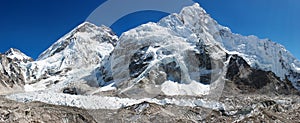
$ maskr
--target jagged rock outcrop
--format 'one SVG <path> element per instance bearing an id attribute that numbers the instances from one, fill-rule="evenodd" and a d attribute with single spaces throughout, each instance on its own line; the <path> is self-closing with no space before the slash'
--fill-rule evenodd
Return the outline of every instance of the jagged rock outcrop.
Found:
<path id="1" fill-rule="evenodd" d="M 26 76 L 25 72 L 26 72 L 25 68 L 25 64 L 29 62 L 33 61 L 32 58 L 29 57 L 24 54 L 20 51 L 16 49 L 12 49 L 11 47 L 5 54 L 0 54 L 0 95 L 9 93 L 14 92 L 21 92 L 24 90 L 23 87 L 25 84 L 26 79 L 25 81 Z"/>
<path id="2" fill-rule="evenodd" d="M 228 83 L 234 83 L 234 86 L 239 89 L 239 92 L 242 93 L 247 94 L 251 93 L 266 94 L 276 94 L 274 95 L 283 94 L 287 95 L 290 94 L 299 94 L 298 90 L 297 89 L 293 87 L 292 83 L 287 79 L 282 80 L 273 73 L 273 72 L 269 71 L 265 71 L 257 69 L 251 68 L 249 64 L 241 57 L 237 55 L 231 55 L 230 60 L 226 76 L 231 82 Z M 226 91 L 230 91 L 229 87 L 228 90 Z M 229 86 L 232 88 L 233 88 L 233 86 Z"/>
<path id="3" fill-rule="evenodd" d="M 3 94 L 8 93 L 14 90 L 22 91 L 25 83 L 25 79 L 22 72 L 21 68 L 19 67 L 17 63 L 14 63 L 12 59 L 6 57 L 8 56 L 1 54 L 0 55 L 0 90 L 0 94 Z"/>

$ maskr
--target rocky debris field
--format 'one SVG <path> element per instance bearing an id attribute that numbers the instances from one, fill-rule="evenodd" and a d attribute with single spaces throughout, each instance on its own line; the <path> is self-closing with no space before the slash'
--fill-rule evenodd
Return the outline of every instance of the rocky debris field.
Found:
<path id="1" fill-rule="evenodd" d="M 220 101 L 228 108 L 222 109 L 218 109 L 212 110 L 201 107 L 184 107 L 172 105 L 165 105 L 163 106 L 146 102 L 134 105 L 117 110 L 97 110 L 89 111 L 92 116 L 99 122 L 129 122 L 162 123 L 169 122 L 182 123 L 191 122 L 195 123 L 202 122 L 228 122 L 245 123 L 251 122 L 258 123 L 256 122 L 285 123 L 296 123 L 300 122 L 300 101 L 299 96 L 281 96 L 271 97 L 260 95 L 237 95 L 233 96 L 223 96 Z"/>
<path id="2" fill-rule="evenodd" d="M 38 102 L 22 103 L 20 103 L 15 101 L 9 100 L 3 97 L 0 97 L 0 123 L 94 123 L 96 122 L 92 116 L 85 110 L 73 107 L 60 106 L 52 105 L 47 104 Z"/>
<path id="3" fill-rule="evenodd" d="M 0 122 L 11 123 L 15 122 L 26 123 L 30 122 L 39 123 L 49 122 L 54 123 L 87 123 L 100 122 L 98 123 L 107 122 L 141 122 L 150 123 L 154 122 L 158 123 L 171 122 L 181 123 L 182 122 L 225 122 L 248 122 L 293 123 L 300 122 L 300 99 L 298 95 L 284 95 L 274 96 L 251 94 L 248 95 L 244 94 L 228 94 L 224 93 L 220 99 L 220 101 L 224 106 L 224 108 L 214 109 L 213 110 L 201 107 L 188 107 L 172 105 L 161 105 L 145 102 L 126 107 L 116 110 L 103 109 L 91 110 L 86 110 L 73 107 L 59 106 L 47 104 L 39 102 L 21 103 L 9 100 L 2 97 L 0 99 Z"/>

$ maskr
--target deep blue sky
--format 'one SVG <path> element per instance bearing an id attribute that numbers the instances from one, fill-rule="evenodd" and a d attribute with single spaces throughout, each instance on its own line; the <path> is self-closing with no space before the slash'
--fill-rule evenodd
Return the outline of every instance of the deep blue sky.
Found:
<path id="1" fill-rule="evenodd" d="M 104 2 L 103 0 L 53 0 L 49 1 L 35 0 L 1 0 L 0 3 L 0 52 L 6 52 L 10 47 L 19 49 L 26 54 L 36 59 L 38 55 L 58 39 L 65 34 L 84 21 L 88 17 L 91 12 Z M 230 28 L 233 32 L 245 35 L 255 35 L 261 38 L 268 38 L 283 45 L 295 56 L 300 59 L 300 7 L 300 0 L 195 0 L 215 19 L 221 24 Z M 112 27 L 115 32 L 119 34 L 128 29 L 149 21 L 156 21 L 167 14 L 151 11 L 145 11 L 128 15 L 115 23 Z"/>

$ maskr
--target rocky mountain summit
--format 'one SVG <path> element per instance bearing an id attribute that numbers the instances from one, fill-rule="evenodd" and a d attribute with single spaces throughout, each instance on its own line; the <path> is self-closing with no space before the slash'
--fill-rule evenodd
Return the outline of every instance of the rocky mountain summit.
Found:
<path id="1" fill-rule="evenodd" d="M 0 122 L 50 122 L 49 117 L 55 117 L 52 122 L 295 122 L 300 121 L 299 117 L 300 62 L 294 57 L 281 45 L 266 39 L 260 39 L 254 36 L 244 36 L 230 32 L 229 28 L 220 25 L 213 19 L 206 12 L 199 4 L 183 8 L 180 13 L 174 13 L 162 19 L 156 23 L 151 22 L 137 27 L 123 33 L 120 37 L 116 36 L 110 28 L 103 26 L 97 26 L 86 21 L 60 39 L 40 55 L 38 59 L 34 61 L 30 58 L 16 49 L 11 49 L 4 54 L 0 54 L 0 94 L 5 96 L 1 98 L 0 113 Z M 44 112 L 48 119 L 38 115 L 27 116 L 32 113 L 37 115 L 37 112 Z M 36 109 L 31 105 L 39 105 Z M 17 108 L 10 104 L 17 104 Z M 64 121 L 59 120 L 61 117 Z M 50 111 L 48 107 L 52 107 Z"/>
<path id="2" fill-rule="evenodd" d="M 26 74 L 23 72 L 25 71 L 24 66 L 25 64 L 33 61 L 33 59 L 27 56 L 20 51 L 16 49 L 11 48 L 4 54 L 0 54 L 0 60 L 1 64 L 0 65 L 0 89 L 0 94 L 4 94 L 13 92 L 17 92 L 22 91 L 25 84 Z"/>

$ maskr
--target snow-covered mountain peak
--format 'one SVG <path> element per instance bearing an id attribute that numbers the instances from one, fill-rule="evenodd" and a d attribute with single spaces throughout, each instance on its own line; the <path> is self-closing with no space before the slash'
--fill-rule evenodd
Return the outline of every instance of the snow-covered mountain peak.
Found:
<path id="1" fill-rule="evenodd" d="M 204 11 L 198 4 L 193 4 L 195 5 L 183 8 L 179 14 L 173 14 L 160 20 L 159 25 L 166 27 L 172 30 L 183 37 L 190 37 L 196 34 L 196 39 L 201 40 L 207 46 L 218 46 L 228 54 L 237 54 L 245 59 L 250 66 L 254 68 L 259 69 L 266 71 L 271 71 L 283 80 L 283 79 L 287 78 L 294 83 L 295 86 L 299 86 L 298 89 L 300 89 L 300 82 L 298 85 L 296 80 L 300 78 L 299 68 L 300 64 L 298 60 L 280 44 L 273 42 L 267 39 L 260 39 L 257 37 L 252 35 L 248 36 L 243 36 L 238 34 L 232 33 L 230 29 L 219 24 Z"/>
<path id="2" fill-rule="evenodd" d="M 34 60 L 30 57 L 26 55 L 19 50 L 18 49 L 10 48 L 9 50 L 5 52 L 5 55 L 9 58 L 14 59 L 18 61 L 22 61 L 26 63 L 27 62 L 32 61 Z"/>
<path id="3" fill-rule="evenodd" d="M 74 50 L 78 50 L 83 51 L 79 47 L 75 47 L 80 45 L 84 47 L 89 46 L 93 46 L 94 43 L 106 43 L 114 45 L 118 39 L 118 38 L 115 34 L 110 28 L 103 26 L 99 27 L 93 24 L 88 22 L 84 22 L 78 26 L 70 32 L 61 38 L 39 56 L 38 60 L 42 60 L 52 56 L 58 53 L 60 53 L 67 48 L 68 49 Z"/>
<path id="4" fill-rule="evenodd" d="M 92 28 L 96 28 L 98 27 L 94 24 L 89 22 L 83 22 L 83 23 L 79 25 L 76 27 L 77 29 L 80 28 L 88 28 L 88 27 Z"/>
<path id="5" fill-rule="evenodd" d="M 27 90 L 33 90 L 46 89 L 45 84 L 40 84 L 45 82 L 54 84 L 54 81 L 59 82 L 66 82 L 71 83 L 74 81 L 88 81 L 83 77 L 90 78 L 89 82 L 93 82 L 92 86 L 97 86 L 97 82 L 96 77 L 92 72 L 101 64 L 102 60 L 109 56 L 118 40 L 118 38 L 115 34 L 110 28 L 103 26 L 99 27 L 95 25 L 88 22 L 84 22 L 78 26 L 70 32 L 61 38 L 45 51 L 41 54 L 37 61 L 32 62 L 27 65 L 28 69 L 28 75 L 32 76 L 28 76 L 27 80 L 32 83 L 37 83 L 37 85 L 26 85 Z M 54 87 L 56 90 L 65 86 L 62 85 L 59 87 Z"/>
<path id="6" fill-rule="evenodd" d="M 185 7 L 181 10 L 180 14 L 186 14 L 184 13 L 189 14 L 195 14 L 195 17 L 196 16 L 203 15 L 207 15 L 207 12 L 197 3 L 193 4 L 195 5 Z M 194 13 L 198 13 L 196 14 Z"/>
<path id="7" fill-rule="evenodd" d="M 218 32 L 220 28 L 221 30 L 222 28 L 227 29 L 229 29 L 219 25 L 215 20 L 211 18 L 209 14 L 207 14 L 205 10 L 197 3 L 192 6 L 184 7 L 180 13 L 179 14 L 180 17 L 185 26 L 192 30 L 193 32 L 197 34 L 201 33 L 206 32 L 213 34 Z"/>

